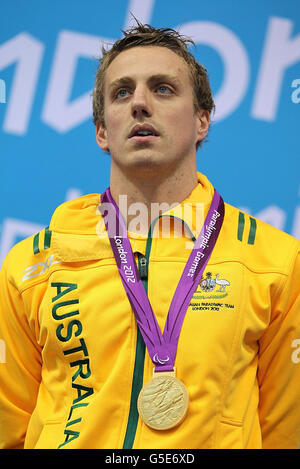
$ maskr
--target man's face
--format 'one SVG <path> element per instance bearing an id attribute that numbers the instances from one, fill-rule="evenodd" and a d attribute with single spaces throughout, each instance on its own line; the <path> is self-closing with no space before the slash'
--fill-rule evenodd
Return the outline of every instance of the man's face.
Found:
<path id="1" fill-rule="evenodd" d="M 117 165 L 122 171 L 134 171 L 135 175 L 147 173 L 152 173 L 172 170 L 172 165 L 186 164 L 195 160 L 195 151 L 196 142 L 204 138 L 208 130 L 209 116 L 207 111 L 200 111 L 195 114 L 193 100 L 193 92 L 188 67 L 184 60 L 171 50 L 164 47 L 152 46 L 130 48 L 120 53 L 109 66 L 106 73 L 104 87 L 104 105 L 105 127 L 97 126 L 97 142 L 103 150 L 109 149 L 113 165 Z"/>

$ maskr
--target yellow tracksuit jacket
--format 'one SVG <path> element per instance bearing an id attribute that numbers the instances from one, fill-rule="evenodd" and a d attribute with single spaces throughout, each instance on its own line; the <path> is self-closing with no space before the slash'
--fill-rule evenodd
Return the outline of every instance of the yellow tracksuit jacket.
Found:
<path id="1" fill-rule="evenodd" d="M 300 442 L 300 270 L 299 241 L 225 203 L 224 222 L 214 250 L 188 308 L 179 339 L 176 361 L 177 376 L 187 387 L 190 401 L 187 415 L 180 425 L 170 430 L 158 431 L 149 428 L 139 419 L 136 403 L 141 386 L 152 378 L 153 367 L 122 284 L 99 210 L 100 194 L 92 194 L 61 204 L 54 213 L 49 227 L 15 245 L 6 258 L 1 268 L 0 290 L 0 447 L 5 448 L 208 448 L 299 448 Z M 170 237 L 162 236 L 162 218 L 149 236 L 129 235 L 144 284 L 159 325 L 163 330 L 170 303 L 190 252 L 202 205 L 206 214 L 212 198 L 213 188 L 209 181 L 199 173 L 199 184 L 185 201 L 169 212 Z M 146 258 L 148 273 L 141 271 Z"/>

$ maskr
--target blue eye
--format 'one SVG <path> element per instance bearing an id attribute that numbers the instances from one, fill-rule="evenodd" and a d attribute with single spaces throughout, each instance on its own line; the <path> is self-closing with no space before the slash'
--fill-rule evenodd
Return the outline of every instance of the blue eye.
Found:
<path id="1" fill-rule="evenodd" d="M 116 97 L 119 98 L 119 97 L 122 98 L 126 96 L 126 93 L 128 93 L 128 90 L 125 89 L 121 89 L 117 92 Z"/>
<path id="2" fill-rule="evenodd" d="M 157 89 L 158 90 L 165 90 L 161 92 L 163 93 L 161 94 L 166 94 L 167 91 L 167 94 L 171 92 L 170 88 L 164 85 L 160 85 Z"/>

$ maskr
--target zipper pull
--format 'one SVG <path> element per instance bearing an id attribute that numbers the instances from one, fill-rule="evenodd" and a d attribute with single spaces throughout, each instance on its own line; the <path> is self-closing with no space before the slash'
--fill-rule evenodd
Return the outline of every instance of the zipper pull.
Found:
<path id="1" fill-rule="evenodd" d="M 141 256 L 140 259 L 140 276 L 142 280 L 146 280 L 148 276 L 147 260 L 145 256 Z"/>

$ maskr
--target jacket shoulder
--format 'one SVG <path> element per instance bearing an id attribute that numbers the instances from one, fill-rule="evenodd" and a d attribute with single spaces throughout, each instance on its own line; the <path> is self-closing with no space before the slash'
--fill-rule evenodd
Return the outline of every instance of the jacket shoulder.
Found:
<path id="1" fill-rule="evenodd" d="M 273 226 L 228 204 L 225 204 L 225 219 L 224 228 L 226 239 L 230 238 L 234 253 L 241 261 L 251 269 L 256 270 L 282 273 L 287 275 L 291 269 L 291 264 L 300 250 L 300 241 L 289 234 L 284 232 Z"/>
<path id="2" fill-rule="evenodd" d="M 53 256 L 51 252 L 51 244 L 52 232 L 47 226 L 39 232 L 32 235 L 15 244 L 10 250 L 3 261 L 2 269 L 6 271 L 7 278 L 17 289 L 21 289 L 25 286 L 27 286 L 30 279 L 34 279 L 47 271 L 47 270 L 53 262 Z"/>
<path id="3" fill-rule="evenodd" d="M 69 233 L 77 233 L 81 231 L 86 232 L 88 229 L 88 225 L 95 216 L 96 210 L 100 200 L 100 194 L 88 194 L 63 203 L 56 208 L 53 214 L 49 225 L 38 232 L 24 239 L 13 246 L 4 260 L 2 267 L 6 272 L 8 280 L 20 290 L 44 280 L 48 276 L 50 267 L 55 264 L 59 263 L 55 258 L 52 241 L 54 231 Z"/>

